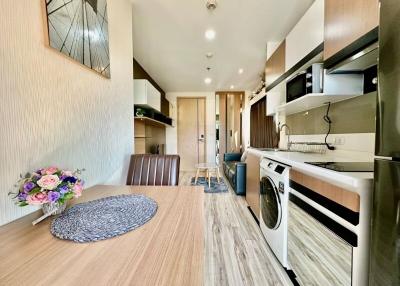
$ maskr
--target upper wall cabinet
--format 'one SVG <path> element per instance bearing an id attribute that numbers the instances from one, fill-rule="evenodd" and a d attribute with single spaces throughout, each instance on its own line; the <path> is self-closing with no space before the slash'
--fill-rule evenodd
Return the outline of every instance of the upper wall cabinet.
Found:
<path id="1" fill-rule="evenodd" d="M 268 60 L 267 61 L 265 67 L 265 83 L 267 87 L 271 84 L 282 75 L 284 74 L 285 70 L 285 41 L 283 41 Z"/>
<path id="2" fill-rule="evenodd" d="M 379 25 L 379 0 L 325 0 L 325 21 L 324 44 L 324 60 L 328 59 Z"/>
<path id="3" fill-rule="evenodd" d="M 286 72 L 317 47 L 324 41 L 324 0 L 316 0 L 288 35 L 286 39 L 286 59 L 285 70 Z"/>
<path id="4" fill-rule="evenodd" d="M 154 109 L 158 111 L 160 111 L 161 107 L 161 94 L 148 80 L 142 79 L 137 79 L 139 80 L 134 80 L 134 104 L 137 105 L 145 105 Z"/>

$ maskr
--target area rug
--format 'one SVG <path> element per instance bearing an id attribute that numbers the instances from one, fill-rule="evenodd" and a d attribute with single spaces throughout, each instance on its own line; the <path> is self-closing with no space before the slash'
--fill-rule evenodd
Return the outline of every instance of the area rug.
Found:
<path id="1" fill-rule="evenodd" d="M 191 180 L 191 185 L 203 186 L 204 188 L 204 192 L 207 193 L 224 193 L 229 191 L 228 187 L 225 183 L 223 179 L 221 178 L 219 184 L 216 177 L 211 177 L 211 188 L 209 188 L 207 178 L 203 177 L 198 177 L 197 184 L 193 183 L 195 182 L 195 178 L 194 176 Z"/>
<path id="2" fill-rule="evenodd" d="M 58 238 L 82 243 L 103 240 L 124 234 L 137 228 L 149 221 L 155 214 L 157 210 L 157 203 L 152 199 L 143 195 L 133 194 L 135 195 L 121 195 L 108 197 L 75 205 L 53 220 L 51 227 L 51 233 Z"/>

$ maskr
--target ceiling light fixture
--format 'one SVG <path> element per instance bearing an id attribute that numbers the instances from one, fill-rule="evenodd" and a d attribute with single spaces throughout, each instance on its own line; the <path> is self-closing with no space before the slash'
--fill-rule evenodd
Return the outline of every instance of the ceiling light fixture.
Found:
<path id="1" fill-rule="evenodd" d="M 205 35 L 206 39 L 212 41 L 210 40 L 214 40 L 216 36 L 216 32 L 212 29 L 208 29 L 207 31 L 206 29 Z"/>
<path id="2" fill-rule="evenodd" d="M 239 74 L 243 74 L 244 71 L 243 68 L 240 68 L 238 71 Z"/>
<path id="3" fill-rule="evenodd" d="M 211 59 L 213 57 L 213 53 L 212 52 L 209 52 L 206 54 L 206 58 Z"/>
<path id="4" fill-rule="evenodd" d="M 204 83 L 208 85 L 211 84 L 212 80 L 212 79 L 208 77 L 204 79 Z"/>
<path id="5" fill-rule="evenodd" d="M 212 11 L 216 9 L 215 8 L 217 7 L 217 1 L 215 0 L 207 0 L 206 6 L 208 10 Z"/>
<path id="6" fill-rule="evenodd" d="M 230 89 L 234 89 L 234 85 L 232 85 L 231 84 Z"/>

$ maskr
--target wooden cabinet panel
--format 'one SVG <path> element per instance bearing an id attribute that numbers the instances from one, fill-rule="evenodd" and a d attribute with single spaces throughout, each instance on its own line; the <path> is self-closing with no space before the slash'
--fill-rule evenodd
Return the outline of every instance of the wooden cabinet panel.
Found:
<path id="1" fill-rule="evenodd" d="M 146 131 L 145 122 L 143 120 L 135 119 L 134 122 L 134 137 L 140 137 L 142 138 L 146 137 Z"/>
<path id="2" fill-rule="evenodd" d="M 290 174 L 290 179 L 295 182 L 339 204 L 355 212 L 359 212 L 360 208 L 360 198 L 358 194 L 341 188 L 326 182 L 318 179 L 299 172 L 291 169 Z"/>
<path id="3" fill-rule="evenodd" d="M 146 139 L 144 138 L 135 138 L 134 146 L 134 154 L 146 154 Z"/>
<path id="4" fill-rule="evenodd" d="M 260 211 L 260 165 L 259 167 L 260 161 L 260 157 L 254 154 L 248 153 L 246 160 L 246 200 L 251 209 L 257 218 L 259 219 Z"/>
<path id="5" fill-rule="evenodd" d="M 266 86 L 268 86 L 281 76 L 285 71 L 285 63 L 286 41 L 284 40 L 279 46 L 270 58 L 267 60 L 265 68 L 265 80 Z"/>
<path id="6" fill-rule="evenodd" d="M 378 26 L 379 22 L 379 17 L 378 0 L 325 0 L 325 17 L 324 40 L 324 59 L 326 60 L 371 30 Z"/>

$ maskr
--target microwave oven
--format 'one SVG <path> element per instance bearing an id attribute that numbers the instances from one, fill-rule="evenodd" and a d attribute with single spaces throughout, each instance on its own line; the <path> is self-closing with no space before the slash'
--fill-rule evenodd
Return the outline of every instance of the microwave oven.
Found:
<path id="1" fill-rule="evenodd" d="M 305 70 L 297 74 L 286 82 L 286 101 L 287 103 L 308 94 L 313 93 L 322 93 L 323 89 L 323 74 L 324 72 L 322 63 L 315 63 Z"/>

